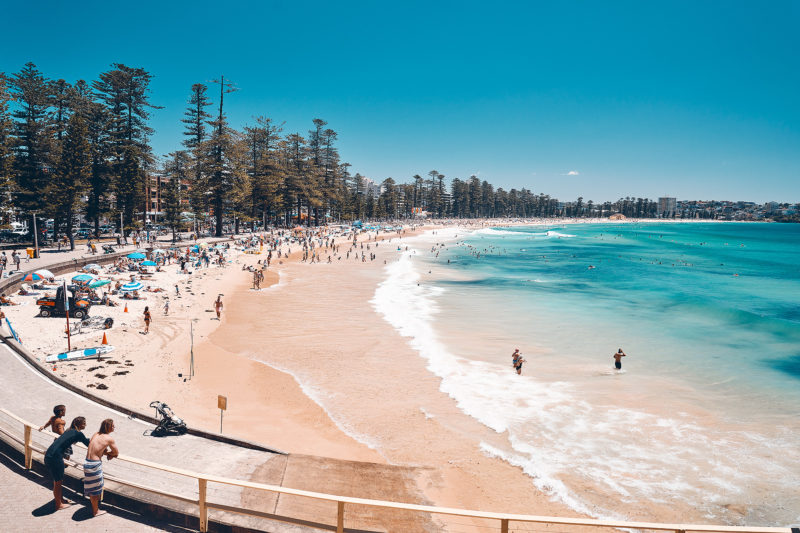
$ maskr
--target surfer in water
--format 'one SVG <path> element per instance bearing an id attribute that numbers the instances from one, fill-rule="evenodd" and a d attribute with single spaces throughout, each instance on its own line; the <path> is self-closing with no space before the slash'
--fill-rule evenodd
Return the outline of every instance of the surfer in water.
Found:
<path id="1" fill-rule="evenodd" d="M 525 360 L 520 353 L 518 347 L 512 355 L 512 365 L 515 369 L 518 375 L 521 375 L 522 365 L 525 361 Z"/>
<path id="2" fill-rule="evenodd" d="M 615 359 L 615 368 L 620 371 L 622 367 L 621 360 L 622 357 L 626 356 L 626 355 L 621 348 L 619 348 L 617 353 L 613 354 L 614 361 Z"/>

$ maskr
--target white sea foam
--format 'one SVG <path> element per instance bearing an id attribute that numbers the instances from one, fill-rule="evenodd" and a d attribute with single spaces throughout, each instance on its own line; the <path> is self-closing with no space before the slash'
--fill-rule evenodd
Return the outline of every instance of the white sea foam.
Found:
<path id="1" fill-rule="evenodd" d="M 760 482 L 766 476 L 788 486 L 798 486 L 785 471 L 770 460 L 778 444 L 740 431 L 705 428 L 684 414 L 666 417 L 646 412 L 637 406 L 617 407 L 594 405 L 583 399 L 573 383 L 562 382 L 546 383 L 527 375 L 515 376 L 508 365 L 459 357 L 439 340 L 434 328 L 434 321 L 439 309 L 437 301 L 444 291 L 428 283 L 422 284 L 409 250 L 386 268 L 388 278 L 377 288 L 371 303 L 427 362 L 427 368 L 441 379 L 440 390 L 454 399 L 460 409 L 497 433 L 509 432 L 507 449 L 482 443 L 483 450 L 522 468 L 539 488 L 579 512 L 605 517 L 617 517 L 610 509 L 618 506 L 617 502 L 662 500 L 696 506 L 698 502 L 725 503 L 722 499 Z M 601 498 L 578 494 L 568 483 L 570 478 L 595 486 L 591 493 L 601 493 Z M 794 437 L 786 437 L 781 445 L 791 447 Z M 746 460 L 751 468 L 739 468 Z"/>
<path id="2" fill-rule="evenodd" d="M 510 236 L 524 237 L 547 238 L 569 238 L 576 237 L 576 235 L 563 233 L 554 230 L 540 231 L 533 231 L 515 230 L 517 231 L 489 228 L 483 228 L 476 231 L 472 234 L 486 236 L 497 236 L 501 237 Z"/>

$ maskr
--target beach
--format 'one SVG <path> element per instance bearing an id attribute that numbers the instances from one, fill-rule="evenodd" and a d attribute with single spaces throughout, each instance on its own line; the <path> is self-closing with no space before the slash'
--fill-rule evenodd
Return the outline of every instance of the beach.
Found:
<path id="1" fill-rule="evenodd" d="M 358 253 L 375 254 L 374 260 L 346 257 L 346 241 L 337 239 L 340 254 L 327 263 L 327 253 L 321 249 L 322 262 L 311 264 L 302 261 L 298 245 L 294 245 L 291 258 L 273 258 L 260 290 L 252 289 L 252 272 L 241 269 L 266 258 L 266 246 L 261 254 L 244 254 L 234 245 L 226 256 L 227 266 L 198 269 L 190 276 L 177 273 L 173 263 L 158 281 L 166 290 L 178 283 L 181 298 L 168 291 L 148 294 L 146 301 L 130 302 L 127 315 L 120 307 L 108 309 L 115 315 L 115 326 L 107 331 L 109 342 L 116 348 L 110 361 L 58 364 L 58 375 L 126 406 L 146 412 L 152 400 L 164 401 L 193 427 L 215 432 L 221 428 L 216 396 L 227 396 L 222 433 L 294 453 L 414 468 L 417 492 L 404 493 L 412 502 L 479 510 L 557 516 L 595 515 L 595 508 L 580 514 L 558 488 L 546 486 L 512 460 L 491 451 L 501 449 L 509 434 L 487 426 L 469 414 L 463 402 L 443 388 L 443 381 L 420 354 L 420 347 L 390 323 L 376 296 L 394 266 L 402 266 L 405 254 L 433 249 L 441 242 L 450 243 L 484 225 L 480 223 L 463 228 L 455 224 L 422 227 L 399 236 L 395 232 L 365 233 L 358 236 Z M 35 310 L 31 304 L 5 309 L 28 347 L 45 354 L 64 349 L 63 319 L 23 319 Z M 660 500 L 619 511 L 618 516 L 629 520 L 707 522 L 701 510 L 687 505 L 677 509 Z M 75 337 L 78 347 L 100 344 L 101 332 Z M 142 311 L 149 304 L 153 317 L 149 335 L 143 335 Z M 466 527 L 463 519 L 437 519 L 444 530 Z M 211 304 L 220 293 L 225 307 L 218 322 Z M 190 377 L 190 322 L 194 329 L 194 376 Z M 421 294 L 433 289 L 422 271 L 417 287 Z M 162 316 L 163 300 L 170 295 L 170 316 Z M 314 490 L 327 492 L 326 486 L 313 486 Z M 491 386 L 473 382 L 476 389 Z M 577 476 L 571 486 L 582 486 Z M 109 389 L 96 390 L 100 382 Z M 505 348 L 506 339 L 496 339 Z M 468 526 L 481 527 L 477 520 Z"/>

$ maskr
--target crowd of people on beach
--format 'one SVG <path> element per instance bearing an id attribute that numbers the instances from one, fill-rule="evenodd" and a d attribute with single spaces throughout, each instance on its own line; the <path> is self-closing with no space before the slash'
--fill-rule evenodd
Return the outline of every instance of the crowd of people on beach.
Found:
<path id="1" fill-rule="evenodd" d="M 90 439 L 82 432 L 87 426 L 86 418 L 82 416 L 75 417 L 66 429 L 66 407 L 60 403 L 54 407 L 53 414 L 47 422 L 39 428 L 39 432 L 49 427 L 58 436 L 45 452 L 44 463 L 53 481 L 53 490 L 55 511 L 71 506 L 72 502 L 63 497 L 63 484 L 67 462 L 74 453 L 72 445 L 80 442 L 88 448 L 83 464 L 83 475 L 84 495 L 89 497 L 93 517 L 106 512 L 99 509 L 104 483 L 102 458 L 111 460 L 119 456 L 119 451 L 111 434 L 115 428 L 113 419 L 103 419 L 98 430 Z"/>

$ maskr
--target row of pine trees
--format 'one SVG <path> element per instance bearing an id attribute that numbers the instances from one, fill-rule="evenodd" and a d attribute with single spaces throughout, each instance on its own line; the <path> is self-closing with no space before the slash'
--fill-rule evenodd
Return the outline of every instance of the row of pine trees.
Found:
<path id="1" fill-rule="evenodd" d="M 231 127 L 225 115 L 225 98 L 235 90 L 223 77 L 209 85 L 198 83 L 191 85 L 183 118 L 183 149 L 156 159 L 149 143 L 153 132 L 148 123 L 152 110 L 159 109 L 150 99 L 151 74 L 143 69 L 115 63 L 92 82 L 80 80 L 75 83 L 47 78 L 30 62 L 18 72 L 0 76 L 0 205 L 5 214 L 13 210 L 24 216 L 34 215 L 54 219 L 54 238 L 64 234 L 72 240 L 75 220 L 83 216 L 99 232 L 101 221 L 108 217 L 128 230 L 141 227 L 150 199 L 146 197 L 148 177 L 159 173 L 167 177 L 162 190 L 163 222 L 175 229 L 185 223 L 187 210 L 221 236 L 225 222 L 234 221 L 238 232 L 240 225 L 305 223 L 309 224 L 360 219 L 391 219 L 411 217 L 421 210 L 433 217 L 513 217 L 606 216 L 614 212 L 643 217 L 655 215 L 656 203 L 646 199 L 621 199 L 613 204 L 583 204 L 582 199 L 565 205 L 544 194 L 534 195 L 528 188 L 504 190 L 474 176 L 445 183 L 445 176 L 434 170 L 401 184 L 388 177 L 377 188 L 360 174 L 350 175 L 350 164 L 340 160 L 336 145 L 337 133 L 318 118 L 306 135 L 283 132 L 283 124 L 265 116 L 256 117 L 253 124 L 238 130 Z"/>

